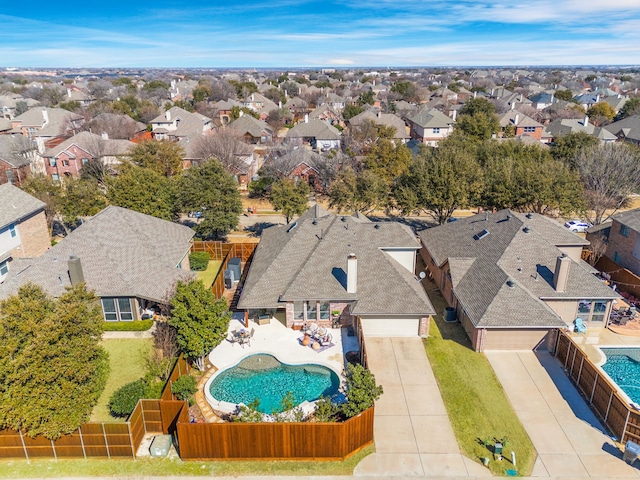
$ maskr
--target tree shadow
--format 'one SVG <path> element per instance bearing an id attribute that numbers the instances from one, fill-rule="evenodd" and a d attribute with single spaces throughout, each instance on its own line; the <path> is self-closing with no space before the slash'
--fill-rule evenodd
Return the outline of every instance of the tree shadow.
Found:
<path id="1" fill-rule="evenodd" d="M 267 228 L 274 226 L 279 225 L 279 224 L 268 222 L 259 222 L 252 225 L 244 227 L 244 232 L 251 232 L 250 237 L 260 237 L 263 231 Z"/>

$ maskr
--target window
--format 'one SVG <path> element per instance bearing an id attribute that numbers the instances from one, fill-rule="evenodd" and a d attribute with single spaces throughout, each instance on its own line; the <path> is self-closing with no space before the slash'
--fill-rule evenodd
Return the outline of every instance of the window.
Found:
<path id="1" fill-rule="evenodd" d="M 534 133 L 536 129 L 536 127 L 534 126 L 525 126 L 523 130 L 524 130 L 524 133 Z"/>
<path id="2" fill-rule="evenodd" d="M 614 253 L 614 259 L 613 257 L 614 262 L 619 263 L 620 263 L 622 259 L 620 255 L 616 250 Z"/>
<path id="3" fill-rule="evenodd" d="M 131 298 L 122 297 L 118 298 L 101 298 L 103 308 L 104 318 L 107 321 L 130 321 L 134 320 Z"/>
<path id="4" fill-rule="evenodd" d="M 63 166 L 69 166 L 69 161 L 66 159 L 64 159 L 63 162 Z"/>
<path id="5" fill-rule="evenodd" d="M 629 233 L 629 227 L 626 225 L 621 224 L 620 227 L 619 232 L 622 236 L 627 237 L 628 237 Z"/>
<path id="6" fill-rule="evenodd" d="M 52 179 L 55 181 L 59 180 L 59 175 L 54 173 L 53 175 L 52 173 Z"/>
<path id="7" fill-rule="evenodd" d="M 320 306 L 320 320 L 326 320 L 330 319 L 330 304 L 328 303 L 321 303 Z"/>
<path id="8" fill-rule="evenodd" d="M 9 267 L 8 268 L 9 261 L 8 259 L 1 262 L 0 263 L 0 276 L 4 276 L 8 273 Z"/>
<path id="9" fill-rule="evenodd" d="M 585 321 L 596 322 L 603 322 L 605 318 L 605 314 L 607 310 L 608 300 L 579 300 L 578 307 L 577 316 L 581 318 Z"/>
<path id="10" fill-rule="evenodd" d="M 82 161 L 82 165 L 86 165 L 88 163 L 89 159 L 87 158 L 82 158 L 81 163 Z"/>
<path id="11" fill-rule="evenodd" d="M 306 302 L 307 306 L 307 319 L 310 321 L 316 321 L 317 319 L 317 303 L 314 301 L 308 301 Z"/>
<path id="12" fill-rule="evenodd" d="M 294 319 L 297 320 L 304 320 L 304 306 L 303 302 L 294 302 Z"/>
<path id="13" fill-rule="evenodd" d="M 49 161 L 50 166 L 56 167 L 54 166 L 56 166 L 56 162 L 55 158 L 50 158 Z"/>
<path id="14" fill-rule="evenodd" d="M 440 132 L 440 128 L 438 127 L 434 127 L 436 128 L 433 128 L 432 132 L 435 134 L 439 134 Z"/>
<path id="15" fill-rule="evenodd" d="M 9 228 L 10 233 L 11 237 L 11 238 L 15 238 L 17 235 L 17 234 L 16 230 L 15 225 L 11 225 Z"/>

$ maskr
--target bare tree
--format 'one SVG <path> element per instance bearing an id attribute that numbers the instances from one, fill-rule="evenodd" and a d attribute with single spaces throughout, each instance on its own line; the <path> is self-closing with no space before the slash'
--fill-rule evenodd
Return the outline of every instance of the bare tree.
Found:
<path id="1" fill-rule="evenodd" d="M 237 168 L 245 164 L 243 158 L 252 154 L 253 150 L 251 146 L 247 145 L 244 141 L 243 135 L 236 130 L 228 128 L 222 128 L 213 132 L 209 135 L 197 137 L 194 143 L 193 150 L 195 156 L 206 160 L 212 158 L 216 158 L 227 168 Z"/>
<path id="2" fill-rule="evenodd" d="M 124 115 L 109 113 L 104 113 L 97 116 L 87 124 L 87 128 L 94 133 L 99 134 L 106 133 L 110 139 L 124 139 L 129 140 L 133 138 L 137 132 L 144 128 L 144 125 L 137 122 L 128 116 Z"/>
<path id="3" fill-rule="evenodd" d="M 575 164 L 584 186 L 585 198 L 588 210 L 587 219 L 596 225 L 605 221 L 619 209 L 627 204 L 631 195 L 640 188 L 640 160 L 637 147 L 619 143 L 611 143 L 580 150 L 575 157 Z"/>
<path id="4" fill-rule="evenodd" d="M 588 261 L 593 267 L 597 263 L 599 259 L 603 256 L 606 251 L 607 247 L 607 241 L 605 236 L 601 233 L 590 238 L 590 246 L 588 252 Z"/>
<path id="5" fill-rule="evenodd" d="M 221 100 L 236 99 L 236 92 L 235 87 L 225 80 L 218 80 L 216 81 L 212 81 L 211 86 L 211 100 L 215 102 Z"/>

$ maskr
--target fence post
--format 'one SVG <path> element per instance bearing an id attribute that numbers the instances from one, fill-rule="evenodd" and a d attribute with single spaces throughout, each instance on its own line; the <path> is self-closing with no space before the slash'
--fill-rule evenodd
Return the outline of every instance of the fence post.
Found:
<path id="1" fill-rule="evenodd" d="M 83 437 L 81 429 L 81 426 L 79 426 L 78 429 L 79 436 L 84 458 L 85 459 L 87 458 L 86 453 Z"/>
<path id="2" fill-rule="evenodd" d="M 107 453 L 108 458 L 110 459 L 110 450 L 106 433 L 104 425 L 104 422 L 101 423 L 103 433 L 103 437 L 105 442 L 105 445 Z"/>
<path id="3" fill-rule="evenodd" d="M 131 430 L 131 424 L 128 420 L 127 424 L 130 442 L 131 450 L 134 461 L 138 460 L 136 458 L 135 449 L 133 444 L 133 440 Z"/>
<path id="4" fill-rule="evenodd" d="M 139 400 L 140 406 L 141 416 L 142 418 L 145 435 L 147 434 L 146 421 L 144 409 L 142 399 Z"/>
<path id="5" fill-rule="evenodd" d="M 574 353 L 571 366 L 570 375 L 570 376 L 572 375 L 575 362 L 575 359 L 577 355 L 577 348 L 574 348 Z"/>
<path id="6" fill-rule="evenodd" d="M 577 386 L 582 390 L 582 389 L 579 382 L 580 382 L 581 374 L 583 367 L 585 358 L 583 354 L 579 370 L 578 376 L 576 382 Z"/>
<path id="7" fill-rule="evenodd" d="M 593 404 L 593 399 L 595 392 L 596 387 L 599 376 L 598 370 L 597 372 L 596 370 L 595 375 L 594 382 L 592 390 L 589 401 L 590 404 Z"/>
<path id="8" fill-rule="evenodd" d="M 630 411 L 627 407 L 627 414 L 622 432 L 621 436 L 619 438 L 620 442 L 624 442 L 624 438 L 626 433 L 626 429 L 627 427 L 630 414 Z"/>
<path id="9" fill-rule="evenodd" d="M 608 405 L 604 419 L 605 424 L 606 424 L 608 416 L 609 410 L 610 412 L 610 407 L 612 402 L 613 394 L 614 394 L 613 390 L 611 390 L 610 397 Z"/>
<path id="10" fill-rule="evenodd" d="M 21 429 L 19 429 L 19 431 L 20 437 L 24 452 L 26 460 L 28 461 L 30 460 L 29 457 L 26 447 Z"/>
<path id="11" fill-rule="evenodd" d="M 54 441 L 52 440 L 50 440 L 54 457 L 55 460 L 57 460 L 57 453 L 55 447 Z"/>

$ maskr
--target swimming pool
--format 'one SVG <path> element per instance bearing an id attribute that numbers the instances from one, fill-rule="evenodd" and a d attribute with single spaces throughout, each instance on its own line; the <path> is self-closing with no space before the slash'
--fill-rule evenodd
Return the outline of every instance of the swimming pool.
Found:
<path id="1" fill-rule="evenodd" d="M 289 365 L 282 363 L 272 355 L 264 354 L 258 354 L 247 357 L 235 366 L 228 369 L 215 376 L 209 386 L 209 394 L 218 401 L 226 402 L 234 404 L 243 403 L 247 405 L 258 398 L 260 402 L 258 411 L 270 414 L 280 409 L 282 399 L 288 392 L 292 392 L 296 406 L 305 401 L 313 401 L 323 396 L 331 396 L 337 393 L 340 385 L 340 379 L 334 371 L 324 366 L 308 364 L 302 365 Z"/>
<path id="2" fill-rule="evenodd" d="M 606 363 L 601 367 L 634 403 L 640 404 L 640 348 L 601 348 L 602 352 L 606 355 Z"/>

